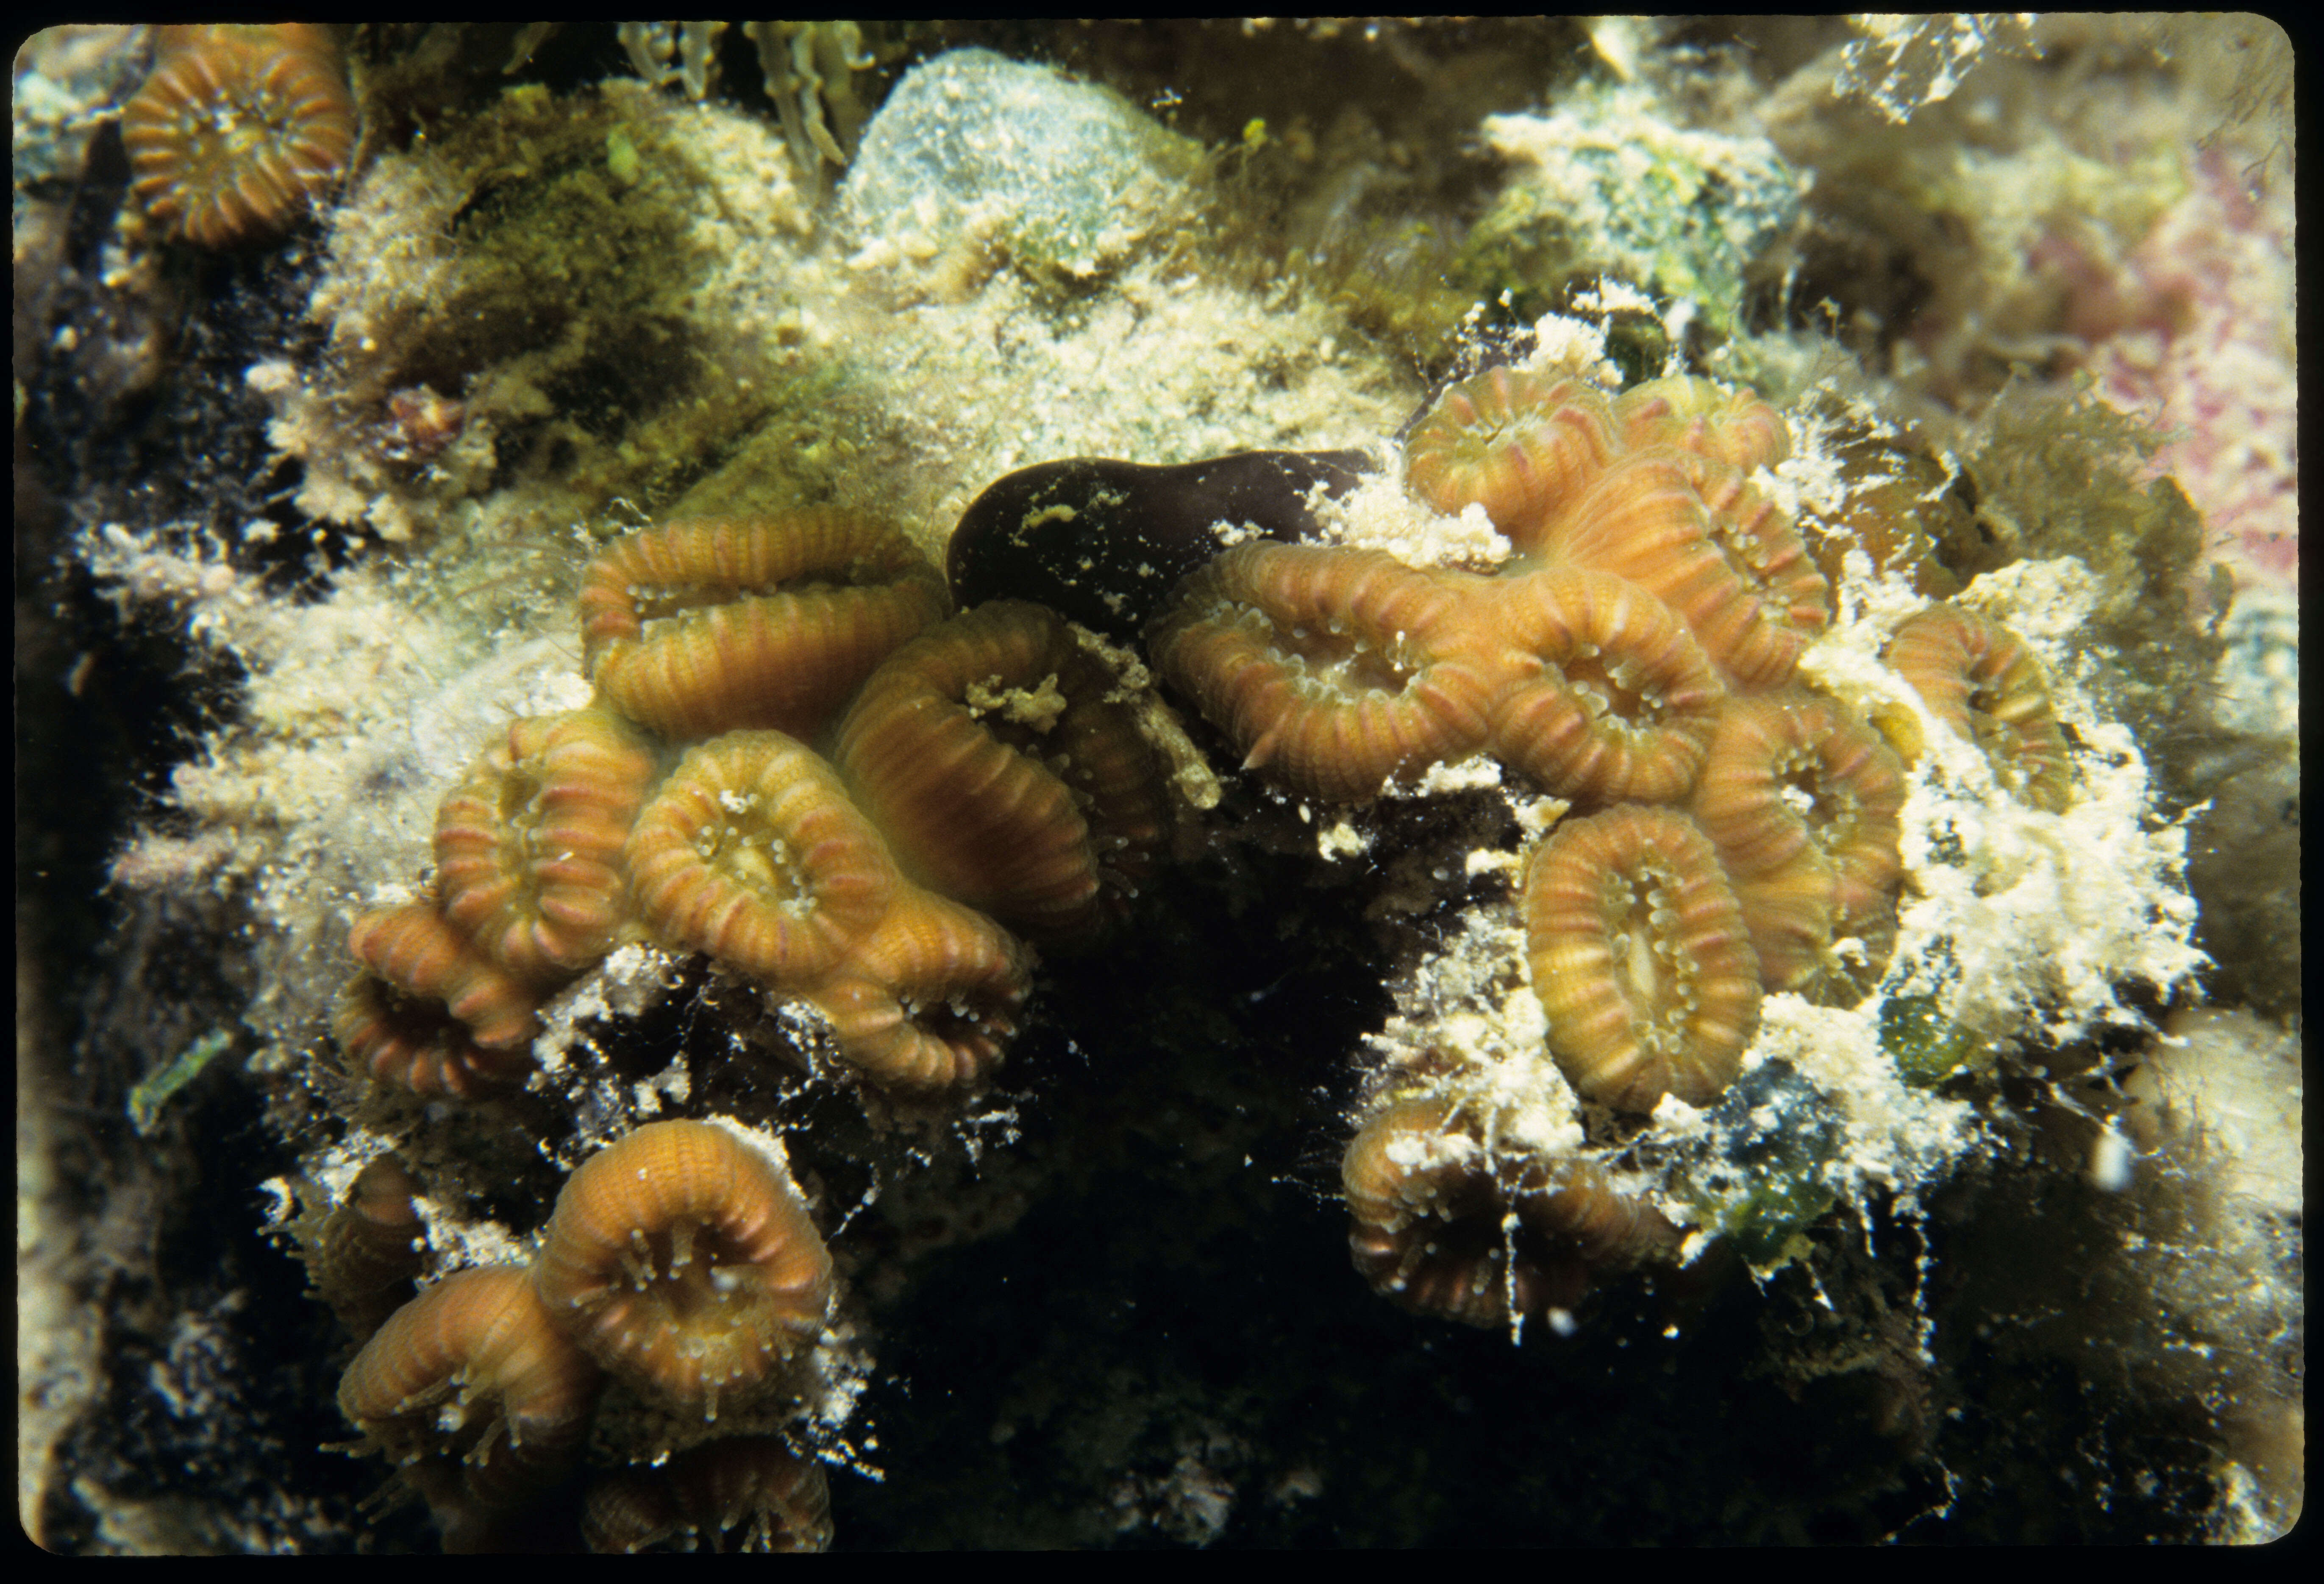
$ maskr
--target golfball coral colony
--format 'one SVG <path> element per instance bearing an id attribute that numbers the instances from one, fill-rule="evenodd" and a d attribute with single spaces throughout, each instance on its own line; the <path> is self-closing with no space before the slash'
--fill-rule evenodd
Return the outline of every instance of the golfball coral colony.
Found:
<path id="1" fill-rule="evenodd" d="M 1456 1019 L 1415 1016 L 1408 1035 L 1389 1036 L 1345 1167 L 1358 1266 L 1403 1303 L 1489 1325 L 1548 1312 L 1563 1326 L 1592 1265 L 1681 1257 L 1677 1225 L 1740 1233 L 1764 1257 L 1797 1232 L 1689 1176 L 1685 1148 L 1663 1148 L 1720 1104 L 1742 1072 L 1772 992 L 1838 1009 L 1894 982 L 1908 768 L 1934 732 L 1987 754 L 1982 774 L 2011 793 L 2018 824 L 2069 807 L 2072 777 L 2039 665 L 1999 622 L 1941 604 L 1911 616 L 1856 686 L 1896 744 L 1849 702 L 1817 686 L 1808 658 L 1834 619 L 1831 590 L 1789 517 L 1749 476 L 1790 455 L 1787 426 L 1764 401 L 1695 378 L 1649 381 L 1613 399 L 1584 382 L 1499 368 L 1445 392 L 1405 446 L 1405 480 L 1429 507 L 1447 514 L 1480 507 L 1513 552 L 1493 575 L 1407 566 L 1370 548 L 1250 546 L 1231 551 L 1196 576 L 1152 634 L 1157 665 L 1226 735 L 1246 769 L 1323 804 L 1425 795 L 1434 778 L 1467 763 L 1521 795 L 1546 795 L 1548 830 L 1504 861 L 1520 881 L 1504 907 L 1524 948 L 1484 972 L 1497 1018 L 1521 1005 L 1540 1031 L 1515 1051 L 1462 1042 Z M 1960 1129 L 1939 1101 L 1890 1095 L 1896 1131 Z M 1877 1133 L 1873 1096 L 1840 1102 Z"/>
<path id="2" fill-rule="evenodd" d="M 1879 999 L 1937 961 L 1926 930 L 1900 927 L 1911 765 L 1948 767 L 2014 830 L 2070 815 L 2076 785 L 2039 662 L 1998 621 L 1919 599 L 1838 689 L 1816 680 L 1834 603 L 1789 516 L 1745 474 L 1788 455 L 1787 427 L 1764 401 L 1694 379 L 1655 382 L 1613 398 L 1581 382 L 1500 368 L 1445 392 L 1405 449 L 1416 516 L 1482 507 L 1514 552 L 1489 576 L 1332 543 L 1244 545 L 1203 566 L 1150 628 L 1154 663 L 1258 777 L 1325 807 L 1424 797 L 1449 771 L 1505 789 L 1536 836 L 1500 860 L 1516 884 L 1469 920 L 1478 961 L 1427 964 L 1443 1015 L 1384 1031 L 1344 1165 L 1356 1269 L 1400 1303 L 1480 1325 L 1572 1324 L 1590 1286 L 1616 1271 L 1675 1264 L 1721 1232 L 1769 1262 L 1862 1171 L 1909 1193 L 1974 1146 L 1967 1107 L 1909 1090 L 1879 1038 Z M 823 510 L 642 530 L 608 547 L 581 580 L 582 650 L 597 691 L 591 707 L 512 723 L 440 804 L 429 892 L 359 918 L 337 1030 L 347 1068 L 392 1095 L 513 1105 L 537 1065 L 552 1002 L 613 953 L 692 956 L 801 1013 L 790 1049 L 850 1077 L 875 1109 L 925 1115 L 989 1082 L 1019 1022 L 1039 951 L 1102 952 L 1164 857 L 1179 815 L 1166 769 L 1179 740 L 1133 659 L 1039 606 L 1001 599 L 947 618 L 941 583 L 892 528 Z M 467 1544 L 493 1540 L 596 1443 L 644 1457 L 835 1425 L 853 1360 L 824 1242 L 776 1144 L 747 1128 L 650 1122 L 583 1162 L 563 1188 L 528 1272 L 496 1265 L 430 1287 L 391 1315 L 348 1370 L 341 1404 Z M 309 1239 L 318 1290 L 351 1321 L 409 1275 L 409 1177 L 380 1156 Z M 1826 1099 L 1845 1120 L 1801 1167 L 1828 1191 L 1772 1193 L 1709 1142 L 1748 1063 Z M 1821 1016 L 1856 1021 L 1858 1050 L 1818 1062 L 1791 1035 Z M 644 1526 L 645 1495 L 592 1497 L 593 1533 Z M 1479 1004 L 1527 1029 L 1517 1041 L 1464 1033 L 1463 1008 Z M 445 1394 L 458 1397 L 465 1441 L 429 1428 Z M 1761 1037 L 1770 997 L 1789 997 L 1782 1039 Z"/>
<path id="3" fill-rule="evenodd" d="M 882 1102 L 936 1102 L 980 1087 L 1001 1060 L 1029 987 L 1035 952 L 1005 926 L 1062 951 L 1102 939 L 1157 863 L 1173 816 L 1122 660 L 1040 607 L 1004 601 L 946 620 L 942 582 L 893 530 L 850 513 L 806 510 L 758 521 L 681 522 L 616 541 L 582 579 L 583 652 L 598 690 L 595 706 L 512 723 L 438 807 L 434 875 L 424 898 L 364 913 L 347 937 L 360 972 L 344 990 L 335 1028 L 346 1071 L 392 1095 L 489 1105 L 525 1084 L 549 1000 L 618 948 L 688 954 L 816 1016 L 820 1048 Z M 560 1192 L 529 1273 L 496 1265 L 438 1283 L 390 1314 L 346 1371 L 341 1406 L 436 1508 L 453 1544 L 492 1544 L 575 1465 L 591 1429 L 651 1457 L 774 1432 L 816 1411 L 852 1368 L 835 1331 L 831 1258 L 774 1141 L 689 1120 L 644 1125 L 580 1165 Z M 367 1324 L 380 1295 L 416 1275 L 409 1174 L 382 1155 L 306 1239 L 318 1291 L 355 1327 Z M 667 1490 L 613 1487 L 589 1532 L 634 1546 L 678 1524 L 692 1498 L 683 1479 Z M 439 1434 L 446 1395 L 457 1396 L 462 1438 Z M 816 1520 L 785 1519 L 785 1537 L 816 1536 Z M 717 1524 L 767 1523 L 763 1502 Z"/>
<path id="4" fill-rule="evenodd" d="M 1745 285 L 1811 187 L 1766 141 L 1665 125 L 1609 23 L 1594 36 L 1625 86 L 1481 123 L 1509 167 L 1463 253 L 1421 270 L 1457 371 L 1427 392 L 1318 301 L 1258 295 L 1185 262 L 1204 195 L 1285 159 L 1345 165 L 1337 132 L 1247 130 L 1238 179 L 1111 94 L 973 49 L 920 62 L 863 124 L 854 76 L 903 57 L 856 28 L 789 23 L 758 39 L 786 130 L 716 103 L 718 23 L 624 29 L 644 83 L 500 88 L 550 34 L 493 35 L 459 112 L 393 38 L 350 35 L 361 97 L 429 128 L 362 170 L 298 288 L 317 336 L 270 338 L 233 394 L 264 401 L 303 533 L 347 555 L 292 602 L 233 558 L 282 535 L 266 520 L 219 553 L 106 520 L 75 551 L 121 597 L 194 609 L 193 633 L 239 660 L 244 706 L 171 787 L 195 835 L 146 832 L 115 880 L 197 911 L 227 948 L 282 1165 L 273 1230 L 302 1260 L 337 1389 L 311 1395 L 383 1500 L 423 1501 L 449 1550 L 825 1549 L 890 1457 L 913 1472 L 878 1497 L 991 1508 L 959 1427 L 1032 1506 L 1031 1442 L 1072 1448 L 1102 1515 L 1203 1542 L 1224 1533 L 1241 1411 L 1178 1387 L 1076 1377 L 1103 1320 L 1007 1287 L 1019 1242 L 1056 1264 L 1208 1284 L 1213 1258 L 1222 1160 L 1293 1203 L 1265 1277 L 1363 1338 L 1354 1349 L 1465 1416 L 1479 1382 L 1548 1383 L 1639 1341 L 1678 1379 L 1810 1289 L 1894 1307 L 1874 1355 L 1905 1440 L 1934 1435 L 1931 1202 L 2005 1160 L 2107 1049 L 2158 1044 L 2196 975 L 2182 827 L 2158 817 L 2148 768 L 2207 652 L 2181 629 L 2200 536 L 2172 490 L 2116 484 L 2113 428 L 2013 414 L 1923 443 L 1825 342 L 1746 331 Z M 338 46 L 307 28 L 169 29 L 121 114 L 137 242 L 157 258 L 235 272 L 334 191 L 357 145 Z M 1001 1323 L 1047 1334 L 1038 1371 L 943 1377 L 913 1304 L 972 1349 Z M 2202 1070 L 2155 1060 L 2134 1135 L 2190 1156 Z M 1126 1138 L 1168 1151 L 1153 1210 L 1086 1190 Z M 983 1320 L 918 1258 L 983 1239 L 962 1263 L 1003 1289 Z M 1056 1211 L 1103 1244 L 987 1238 L 1017 1217 Z M 918 1397 L 905 1437 L 867 1395 L 883 1360 Z M 1794 1352 L 1766 1367 L 1778 1390 L 1859 1368 Z M 1377 1446 L 1376 1423 L 1325 1405 L 1314 1436 Z M 1243 1363 L 1276 1339 L 1219 1283 Z M 1411 1471 L 1330 1472 L 1337 1511 Z M 1288 1511 L 1326 1478 L 1284 1463 L 1270 1502 Z M 1286 964 L 1296 1033 L 1259 1047 Z M 1116 1441 L 1177 1436 L 1157 1478 Z M 1267 966 L 1229 994 L 1206 979 L 1229 954 Z M 1703 316 L 1597 277 L 1610 260 Z M 1920 1226 L 1917 1275 L 1884 1238 Z M 140 1130 L 175 1088 L 139 1086 Z"/>

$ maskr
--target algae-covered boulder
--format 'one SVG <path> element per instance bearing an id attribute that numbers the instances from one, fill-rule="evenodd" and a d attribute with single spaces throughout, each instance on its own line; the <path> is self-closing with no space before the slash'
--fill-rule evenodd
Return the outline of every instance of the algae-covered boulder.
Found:
<path id="1" fill-rule="evenodd" d="M 1113 92 L 972 48 L 940 55 L 905 75 L 869 127 L 840 193 L 839 223 L 874 262 L 927 261 L 964 245 L 990 247 L 1030 273 L 1084 281 L 1117 262 L 1185 212 L 1202 161 L 1199 145 L 1162 127 Z"/>

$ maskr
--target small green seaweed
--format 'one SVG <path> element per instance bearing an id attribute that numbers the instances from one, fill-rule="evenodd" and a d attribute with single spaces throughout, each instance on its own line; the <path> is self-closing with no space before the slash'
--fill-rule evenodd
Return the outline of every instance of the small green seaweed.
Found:
<path id="1" fill-rule="evenodd" d="M 138 1135 L 149 1137 L 157 1128 L 161 1109 L 232 1045 L 230 1033 L 215 1029 L 194 1041 L 170 1064 L 135 1085 L 129 1095 L 126 1109 Z"/>

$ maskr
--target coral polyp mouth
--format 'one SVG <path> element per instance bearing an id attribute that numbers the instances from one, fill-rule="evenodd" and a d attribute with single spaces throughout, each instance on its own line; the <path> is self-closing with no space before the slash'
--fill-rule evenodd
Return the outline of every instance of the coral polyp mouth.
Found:
<path id="1" fill-rule="evenodd" d="M 1375 797 L 1388 778 L 1471 753 L 1482 745 L 1490 683 L 1463 651 L 1455 599 L 1443 580 L 1372 551 L 1251 545 L 1230 551 L 1186 585 L 1177 607 L 1148 635 L 1157 665 L 1234 739 L 1248 769 L 1261 769 L 1307 794 L 1351 802 Z"/>

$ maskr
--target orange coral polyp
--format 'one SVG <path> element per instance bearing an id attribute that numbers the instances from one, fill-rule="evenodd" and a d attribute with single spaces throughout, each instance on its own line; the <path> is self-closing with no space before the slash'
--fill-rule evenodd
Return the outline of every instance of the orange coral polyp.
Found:
<path id="1" fill-rule="evenodd" d="M 1593 483 L 1545 530 L 1539 558 L 1545 565 L 1570 564 L 1608 572 L 1637 583 L 1675 610 L 1711 658 L 1745 687 L 1774 687 L 1788 680 L 1812 631 L 1801 631 L 1795 618 L 1803 602 L 1793 585 L 1803 570 L 1820 591 L 1822 579 L 1801 550 L 1796 558 L 1745 534 L 1735 545 L 1723 541 L 1697 481 L 1715 464 L 1666 447 L 1632 454 Z"/>
<path id="2" fill-rule="evenodd" d="M 909 873 L 921 883 L 1047 940 L 1065 940 L 1095 928 L 1156 862 L 1170 818 L 1158 769 L 1129 708 L 1108 698 L 1119 685 L 1111 673 L 1083 652 L 1064 619 L 1038 605 L 1000 600 L 937 625 L 899 649 L 873 674 L 837 729 L 835 758 Z"/>
<path id="3" fill-rule="evenodd" d="M 2039 662 L 2017 635 L 1979 613 L 1946 603 L 1922 612 L 1901 625 L 1886 649 L 1886 662 L 1907 679 L 1933 714 L 1983 751 L 2002 785 L 2031 807 L 2061 814 L 2072 802 L 2072 774 L 2065 738 L 2051 704 L 2047 680 Z"/>
<path id="4" fill-rule="evenodd" d="M 717 1552 L 727 1549 L 727 1537 L 740 1531 L 738 1550 L 748 1552 L 824 1552 L 832 1540 L 828 1486 L 819 1466 L 797 1455 L 778 1437 L 758 1436 L 720 1440 L 692 1448 L 659 1468 L 630 1469 L 593 1485 L 585 1502 L 581 1522 L 583 1542 L 593 1552 L 631 1554 L 669 1541 Z"/>
<path id="5" fill-rule="evenodd" d="M 1884 934 L 1901 870 L 1901 814 L 1905 794 L 1901 764 L 1877 734 L 1840 704 L 1803 693 L 1735 701 L 1725 711 L 1692 807 L 1735 883 L 1769 988 L 1794 988 L 1812 975 L 1833 935 Z"/>
<path id="6" fill-rule="evenodd" d="M 877 931 L 832 979 L 807 997 L 832 1021 L 840 1054 L 861 1075 L 884 1090 L 908 1095 L 973 1089 L 998 1064 L 1016 1027 L 1016 1016 L 1028 989 L 1032 959 L 1028 950 L 984 916 L 929 892 L 905 891 Z"/>
<path id="7" fill-rule="evenodd" d="M 523 1269 L 487 1266 L 459 1272 L 428 1288 L 389 1317 L 345 1371 L 337 1398 L 343 1414 L 401 1465 L 447 1455 L 463 1460 L 465 1486 L 475 1498 L 496 1507 L 521 1499 L 559 1478 L 576 1453 L 600 1386 L 600 1371 L 556 1326 Z"/>
<path id="8" fill-rule="evenodd" d="M 579 599 L 586 673 L 617 712 L 669 737 L 699 738 L 737 729 L 765 728 L 811 739 L 888 653 L 945 613 L 947 600 L 941 578 L 897 529 L 854 512 L 826 508 L 798 510 L 762 520 L 683 521 L 632 535 L 610 547 L 586 570 Z"/>
<path id="9" fill-rule="evenodd" d="M 1440 1099 L 1412 1099 L 1392 1104 L 1371 1116 L 1351 1142 L 1342 1157 L 1342 1186 L 1351 1212 L 1350 1249 L 1354 1266 L 1377 1291 L 1407 1308 L 1481 1326 L 1499 1325 L 1508 1315 L 1507 1257 L 1501 1236 L 1501 1208 L 1482 1145 L 1453 1120 L 1452 1105 Z"/>
<path id="10" fill-rule="evenodd" d="M 1559 824 L 1532 856 L 1523 891 L 1532 985 L 1548 1017 L 1548 1048 L 1582 1098 L 1629 1112 L 1650 1112 L 1666 1092 L 1695 1107 L 1710 1103 L 1732 1082 L 1757 1023 L 1761 998 L 1759 965 L 1740 907 L 1709 839 L 1688 816 L 1669 809 L 1628 806 Z"/>
<path id="11" fill-rule="evenodd" d="M 1633 449 L 1669 444 L 1717 460 L 1747 474 L 1762 466 L 1780 463 L 1792 454 L 1788 428 L 1775 410 L 1752 391 L 1727 387 L 1700 377 L 1681 375 L 1646 382 L 1623 392 L 1614 402 L 1614 423 L 1625 446 Z"/>
<path id="12" fill-rule="evenodd" d="M 354 978 L 342 991 L 334 1013 L 333 1033 L 351 1069 L 381 1083 L 427 1097 L 477 1098 L 521 1082 L 531 1064 L 525 1045 L 494 1049 L 479 1046 L 466 1027 L 433 998 L 410 996 L 372 974 Z"/>
<path id="13" fill-rule="evenodd" d="M 884 842 L 847 795 L 835 772 L 799 742 L 779 732 L 738 732 L 694 747 L 648 801 L 628 839 L 624 857 L 641 921 L 654 939 L 675 949 L 700 953 L 771 988 L 796 991 L 823 979 L 883 916 L 900 880 Z"/>
<path id="14" fill-rule="evenodd" d="M 160 66 L 121 113 L 122 139 L 131 162 L 133 189 L 151 216 L 175 235 L 203 246 L 219 248 L 269 237 L 283 230 L 338 181 L 353 149 L 356 125 L 355 106 L 327 46 L 307 28 L 220 26 L 165 29 Z"/>
<path id="15" fill-rule="evenodd" d="M 358 1342 L 367 1340 L 407 1297 L 424 1264 L 424 1229 L 413 1200 L 419 1185 L 392 1154 L 382 1154 L 364 1165 L 351 1183 L 345 1199 L 326 1215 L 306 1251 L 313 1285 Z"/>
<path id="16" fill-rule="evenodd" d="M 551 1317 L 591 1358 L 658 1403 L 715 1420 L 721 1406 L 762 1402 L 788 1389 L 797 1366 L 818 1340 L 828 1318 L 834 1288 L 831 1258 L 786 1173 L 766 1156 L 718 1126 L 696 1121 L 668 1121 L 642 1126 L 586 1161 L 568 1178 L 549 1222 L 532 1276 Z"/>
<path id="17" fill-rule="evenodd" d="M 1534 548 L 1545 520 L 1611 461 L 1617 448 L 1610 406 L 1601 391 L 1582 382 L 1501 366 L 1450 388 L 1406 441 L 1406 485 L 1435 510 L 1451 515 L 1480 503 L 1492 522 L 1521 551 Z"/>
<path id="18" fill-rule="evenodd" d="M 1637 585 L 1609 575 L 1567 567 L 1503 579 L 1492 613 L 1480 625 L 1507 648 L 1489 674 L 1508 677 L 1492 705 L 1489 744 L 1496 756 L 1558 796 L 1597 802 L 1669 800 L 1684 793 L 1701 769 L 1726 686 L 1673 611 Z"/>
<path id="19" fill-rule="evenodd" d="M 586 966 L 608 951 L 623 912 L 620 854 L 658 766 L 652 749 L 627 723 L 597 709 L 516 721 L 439 806 L 435 841 L 438 889 L 444 916 L 514 975 L 552 982 Z"/>
<path id="20" fill-rule="evenodd" d="M 1229 551 L 1190 579 L 1177 606 L 1149 635 L 1155 662 L 1245 754 L 1245 768 L 1265 771 L 1302 793 L 1335 801 L 1359 802 L 1377 797 L 1387 780 L 1472 753 L 1483 745 L 1492 685 L 1464 648 L 1477 641 L 1462 625 L 1468 615 L 1448 576 L 1421 572 L 1376 550 L 1254 543 Z"/>
<path id="21" fill-rule="evenodd" d="M 351 1065 L 382 1082 L 426 1096 L 469 1097 L 521 1081 L 530 1067 L 529 1045 L 537 1030 L 541 988 L 511 975 L 482 953 L 427 902 L 366 912 L 350 929 L 349 952 L 369 971 L 344 990 L 334 1018 L 334 1032 Z"/>
<path id="22" fill-rule="evenodd" d="M 1674 1254 L 1681 1239 L 1675 1228 L 1647 1203 L 1615 1191 L 1600 1172 L 1584 1163 L 1520 1160 L 1497 1167 L 1474 1123 L 1443 1098 L 1416 1096 L 1393 1101 L 1370 1115 L 1342 1156 L 1342 1187 L 1351 1212 L 1350 1252 L 1356 1268 L 1379 1292 L 1406 1307 L 1485 1327 L 1506 1323 L 1511 1316 L 1572 1307 L 1584 1296 L 1596 1272 Z"/>

